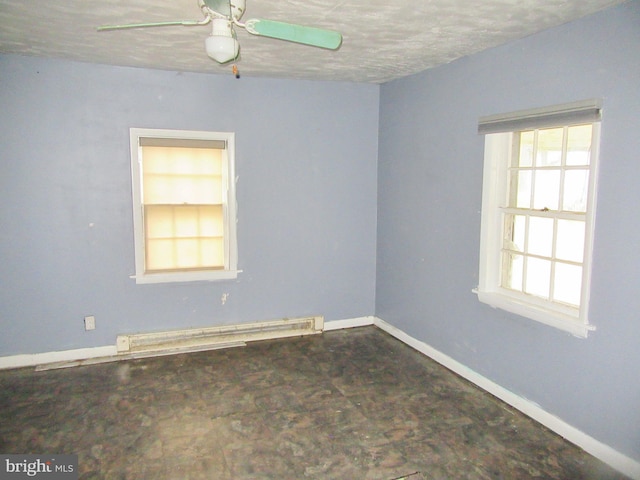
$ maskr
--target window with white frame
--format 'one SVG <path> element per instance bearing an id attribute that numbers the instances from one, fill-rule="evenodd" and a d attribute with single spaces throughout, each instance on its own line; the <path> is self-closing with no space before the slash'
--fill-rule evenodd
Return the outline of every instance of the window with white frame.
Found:
<path id="1" fill-rule="evenodd" d="M 236 206 L 234 182 L 234 134 L 225 132 L 188 131 L 130 128 L 136 279 L 136 283 L 153 283 L 229 279 L 237 277 Z"/>
<path id="2" fill-rule="evenodd" d="M 480 118 L 479 133 L 485 134 L 485 162 L 484 167 L 479 286 L 476 291 L 480 300 L 491 305 L 567 331 L 577 336 L 585 337 L 595 327 L 589 324 L 588 311 L 595 206 L 599 132 L 601 109 L 598 101 L 591 100 L 551 107 Z"/>

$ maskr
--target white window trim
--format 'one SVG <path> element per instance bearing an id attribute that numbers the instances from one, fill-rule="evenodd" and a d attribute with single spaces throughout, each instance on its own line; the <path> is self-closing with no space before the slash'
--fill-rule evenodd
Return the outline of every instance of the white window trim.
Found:
<path id="1" fill-rule="evenodd" d="M 235 134 L 231 132 L 220 132 L 134 128 L 130 128 L 130 142 L 132 185 L 133 217 L 135 258 L 135 274 L 130 276 L 139 284 L 145 284 L 177 282 L 211 281 L 236 279 L 241 270 L 238 270 L 237 228 L 235 182 Z M 211 270 L 176 272 L 145 273 L 144 230 L 144 224 L 141 193 L 141 166 L 140 137 L 147 138 L 168 138 L 198 140 L 222 140 L 226 141 L 227 163 L 227 168 L 223 170 L 225 176 L 224 180 L 224 193 L 226 200 L 223 211 L 225 225 L 229 228 L 225 238 L 225 268 L 220 270 Z"/>
<path id="2" fill-rule="evenodd" d="M 479 286 L 472 291 L 477 294 L 479 301 L 489 305 L 542 323 L 570 333 L 577 337 L 586 338 L 589 331 L 595 330 L 595 326 L 590 324 L 588 317 L 595 215 L 599 145 L 599 122 L 594 123 L 588 204 L 585 220 L 585 253 L 583 267 L 584 274 L 582 288 L 581 307 L 577 310 L 554 305 L 531 296 L 500 287 L 501 265 L 501 253 L 503 222 L 501 207 L 505 207 L 507 182 L 506 181 L 508 162 L 512 155 L 513 134 L 500 128 L 493 131 L 483 129 L 481 120 L 480 133 L 486 133 L 485 140 L 481 226 L 479 274 Z M 594 100 L 570 105 L 596 105 L 599 113 L 599 104 Z M 508 117 L 519 118 L 518 111 Z M 542 110 L 538 109 L 530 112 L 538 113 Z M 493 120 L 496 116 L 484 118 Z"/>

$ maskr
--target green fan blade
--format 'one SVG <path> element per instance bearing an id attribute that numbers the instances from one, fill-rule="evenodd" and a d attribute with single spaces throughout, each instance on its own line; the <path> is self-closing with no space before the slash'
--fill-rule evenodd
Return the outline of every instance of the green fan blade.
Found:
<path id="1" fill-rule="evenodd" d="M 333 50 L 337 49 L 342 44 L 342 35 L 338 32 L 316 28 L 275 21 L 260 19 L 250 19 L 245 24 L 246 29 L 249 33 L 293 42 Z"/>
<path id="2" fill-rule="evenodd" d="M 169 26 L 184 25 L 188 26 L 193 25 L 199 25 L 203 22 L 195 21 L 169 21 L 167 22 L 145 23 L 132 24 L 114 25 L 107 25 L 98 27 L 97 30 L 100 31 L 128 29 L 141 28 L 150 27 Z"/>

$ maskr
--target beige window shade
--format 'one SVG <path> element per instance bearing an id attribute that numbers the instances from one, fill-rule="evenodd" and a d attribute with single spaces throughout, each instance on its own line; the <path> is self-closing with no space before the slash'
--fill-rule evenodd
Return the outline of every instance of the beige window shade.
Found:
<path id="1" fill-rule="evenodd" d="M 142 197 L 145 237 L 145 271 L 152 272 L 210 269 L 221 269 L 225 267 L 224 189 L 223 166 L 225 151 L 218 148 L 222 141 L 177 140 L 171 139 L 171 146 L 163 145 L 165 139 L 141 138 L 142 162 Z"/>

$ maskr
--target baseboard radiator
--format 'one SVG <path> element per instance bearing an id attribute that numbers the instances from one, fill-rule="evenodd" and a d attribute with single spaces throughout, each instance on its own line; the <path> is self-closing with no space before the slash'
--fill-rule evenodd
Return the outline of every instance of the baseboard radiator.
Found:
<path id="1" fill-rule="evenodd" d="M 132 355 L 159 352 L 165 352 L 198 351 L 235 346 L 253 341 L 309 335 L 322 333 L 324 325 L 324 320 L 322 316 L 315 316 L 291 319 L 287 318 L 277 320 L 253 323 L 201 328 L 196 328 L 159 332 L 131 334 L 117 336 L 117 349 L 118 355 Z"/>

